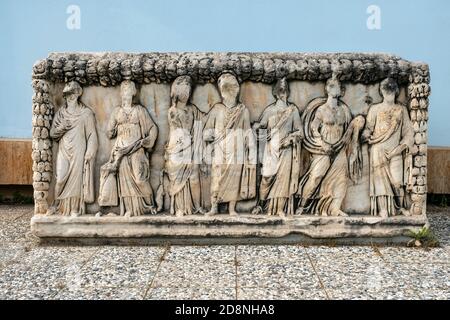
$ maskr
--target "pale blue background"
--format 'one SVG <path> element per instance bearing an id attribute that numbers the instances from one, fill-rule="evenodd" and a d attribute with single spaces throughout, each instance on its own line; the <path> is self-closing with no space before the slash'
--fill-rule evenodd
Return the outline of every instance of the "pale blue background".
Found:
<path id="1" fill-rule="evenodd" d="M 353 51 L 396 53 L 406 59 L 425 61 L 431 65 L 432 85 L 429 144 L 450 146 L 450 40 L 450 0 L 308 0 L 304 1 L 274 0 L 255 1 L 245 0 L 189 0 L 120 1 L 48 0 L 0 0 L 0 137 L 13 137 L 26 138 L 31 136 L 31 95 L 30 77 L 32 64 L 53 51 L 130 51 L 134 52 L 161 51 L 310 51 L 332 52 Z M 371 3 L 381 7 L 381 30 L 369 31 L 366 26 L 367 15 L 366 10 Z M 71 3 L 81 7 L 81 30 L 70 31 L 66 26 L 67 15 L 66 10 Z"/>

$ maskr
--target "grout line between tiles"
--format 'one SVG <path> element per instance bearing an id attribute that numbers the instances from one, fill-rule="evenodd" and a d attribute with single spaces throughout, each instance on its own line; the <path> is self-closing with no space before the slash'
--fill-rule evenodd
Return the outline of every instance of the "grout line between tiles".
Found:
<path id="1" fill-rule="evenodd" d="M 329 294 L 326 288 L 323 283 L 319 274 L 317 271 L 317 270 L 314 263 L 311 258 L 308 252 L 306 247 L 304 247 L 305 251 L 306 254 L 310 262 L 314 272 L 316 275 L 319 281 L 321 287 L 324 291 L 327 298 L 329 300 L 331 299 Z"/>
<path id="2" fill-rule="evenodd" d="M 155 279 L 160 269 L 162 264 L 164 261 L 167 254 L 170 250 L 171 247 L 170 244 L 167 244 L 164 248 L 164 250 L 160 258 L 159 259 L 160 261 L 157 267 L 154 275 L 150 281 L 142 297 L 142 300 L 144 300 L 147 296 L 149 292 L 153 285 Z"/>
<path id="3" fill-rule="evenodd" d="M 71 281 L 75 276 L 75 274 L 68 279 L 60 289 L 56 291 L 56 293 L 52 295 L 49 299 L 53 299 L 61 292 L 65 289 L 67 288 L 67 282 Z M 79 270 L 82 270 L 91 259 L 96 254 L 101 250 L 101 247 L 100 247 L 93 251 L 93 252 L 82 264 Z"/>

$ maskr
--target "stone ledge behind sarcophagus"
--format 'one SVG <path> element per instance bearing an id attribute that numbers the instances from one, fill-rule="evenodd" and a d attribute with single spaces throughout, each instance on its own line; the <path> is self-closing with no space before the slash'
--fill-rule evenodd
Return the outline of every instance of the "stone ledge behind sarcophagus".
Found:
<path id="1" fill-rule="evenodd" d="M 252 213 L 261 218 L 268 214 L 294 215 L 295 219 L 306 219 L 310 214 L 333 215 L 371 215 L 393 216 L 399 214 L 418 216 L 426 214 L 427 134 L 429 83 L 429 70 L 427 64 L 410 62 L 393 55 L 364 53 L 141 53 L 53 53 L 33 66 L 33 180 L 36 214 L 54 214 L 56 220 L 61 214 L 134 215 L 146 214 L 175 215 L 176 219 L 186 219 L 190 213 L 203 214 L 217 207 L 217 213 L 224 214 L 236 198 L 238 214 Z M 250 153 L 257 149 L 258 164 L 247 162 L 234 171 L 201 165 L 179 167 L 167 162 L 167 153 L 171 150 L 170 125 L 184 127 L 187 121 L 198 121 L 203 126 L 196 134 L 193 125 L 189 128 L 191 141 L 199 141 L 200 146 L 221 144 L 215 135 L 207 137 L 207 127 L 214 122 L 212 130 L 218 132 L 219 123 L 227 123 L 261 135 L 265 127 L 287 130 L 285 151 L 279 152 L 283 168 L 268 178 L 267 142 L 244 136 L 244 145 Z M 59 143 L 74 126 L 69 122 L 82 124 L 86 137 L 62 150 Z M 125 149 L 126 139 L 122 134 L 129 125 L 137 126 L 141 140 Z M 388 102 L 381 104 L 380 82 L 389 90 L 399 90 L 391 111 Z M 238 118 L 234 123 L 226 117 L 233 115 L 231 109 L 226 109 L 226 98 L 237 87 L 238 103 L 234 110 Z M 344 110 L 342 115 L 327 112 L 330 102 L 325 97 L 340 87 L 336 107 Z M 62 91 L 69 95 L 83 91 L 74 107 L 80 115 L 66 111 L 66 99 Z M 127 113 L 120 107 L 125 91 L 138 107 Z M 188 109 L 170 109 L 184 94 L 189 93 Z M 78 148 L 83 155 L 75 153 L 71 161 L 59 155 Z M 336 132 L 325 135 L 324 124 L 335 123 Z M 393 150 L 385 159 L 379 160 L 377 154 L 383 157 L 383 143 Z M 396 134 L 400 135 L 399 151 L 392 149 L 396 142 L 389 141 Z M 335 138 L 339 142 L 325 146 L 317 141 Z M 134 197 L 134 193 L 149 195 L 150 187 L 153 198 Z M 376 120 L 385 122 L 389 128 L 375 127 Z M 143 180 L 137 177 L 147 171 L 150 177 Z M 319 129 L 314 129 L 315 120 L 321 123 Z M 230 173 L 239 175 L 237 180 L 229 177 Z M 190 178 L 176 178 L 186 173 Z M 71 172 L 73 163 L 78 173 Z M 374 179 L 381 170 L 381 179 Z M 114 129 L 108 127 L 113 119 Z M 210 180 L 218 172 L 219 178 Z"/>

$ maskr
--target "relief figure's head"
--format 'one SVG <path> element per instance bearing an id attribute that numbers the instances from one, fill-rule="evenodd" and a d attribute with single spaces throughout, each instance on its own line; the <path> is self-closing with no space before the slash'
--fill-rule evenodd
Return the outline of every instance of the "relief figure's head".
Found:
<path id="1" fill-rule="evenodd" d="M 284 78 L 278 80 L 274 86 L 272 91 L 273 95 L 277 100 L 281 100 L 286 103 L 287 103 L 288 98 L 290 93 L 289 89 L 289 85 L 287 80 L 284 76 Z"/>
<path id="2" fill-rule="evenodd" d="M 396 81 L 392 78 L 387 78 L 381 82 L 380 85 L 380 93 L 384 100 L 384 101 L 388 102 L 395 103 L 395 100 L 399 93 L 399 87 Z"/>
<path id="3" fill-rule="evenodd" d="M 172 105 L 176 105 L 178 103 L 187 104 L 189 100 L 192 93 L 192 78 L 189 76 L 178 76 L 174 81 L 171 88 L 171 95 Z"/>
<path id="4" fill-rule="evenodd" d="M 122 102 L 122 106 L 132 106 L 133 97 L 135 96 L 137 92 L 135 84 L 131 81 L 129 80 L 125 80 L 121 83 L 120 87 L 120 91 Z"/>
<path id="5" fill-rule="evenodd" d="M 327 80 L 325 88 L 326 94 L 330 97 L 337 99 L 343 96 L 344 96 L 345 90 L 341 83 L 338 79 L 333 77 Z"/>
<path id="6" fill-rule="evenodd" d="M 63 95 L 67 102 L 68 101 L 77 101 L 82 94 L 83 90 L 81 86 L 78 82 L 74 81 L 70 81 L 72 82 L 67 83 L 64 88 L 63 91 Z"/>
<path id="7" fill-rule="evenodd" d="M 218 87 L 224 104 L 231 107 L 235 106 L 237 103 L 240 90 L 239 83 L 237 79 L 233 74 L 229 73 L 224 73 L 219 77 L 218 82 Z"/>

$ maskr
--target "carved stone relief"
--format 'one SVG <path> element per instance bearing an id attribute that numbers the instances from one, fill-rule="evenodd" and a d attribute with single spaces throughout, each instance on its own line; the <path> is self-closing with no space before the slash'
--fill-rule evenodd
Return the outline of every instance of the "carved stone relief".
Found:
<path id="1" fill-rule="evenodd" d="M 202 148 L 203 113 L 194 105 L 189 102 L 193 89 L 192 79 L 188 76 L 180 76 L 175 79 L 171 89 L 171 105 L 168 111 L 169 136 L 165 150 L 165 170 L 169 179 L 170 213 L 178 216 L 189 215 L 197 213 L 204 213 L 204 203 L 202 200 L 202 188 L 200 176 Z"/>
<path id="2" fill-rule="evenodd" d="M 301 155 L 301 142 L 304 136 L 302 124 L 298 107 L 289 101 L 289 86 L 286 78 L 279 79 L 272 90 L 276 101 L 267 107 L 262 114 L 260 120 L 253 125 L 254 130 L 263 129 L 268 129 L 263 138 L 265 144 L 262 165 L 261 181 L 260 186 L 260 202 L 266 202 L 264 211 L 271 215 L 285 216 L 286 214 L 293 215 L 295 211 L 295 195 L 298 191 L 300 175 L 300 171 L 302 166 Z"/>
<path id="3" fill-rule="evenodd" d="M 409 216 L 407 193 L 412 187 L 412 157 L 410 151 L 413 144 L 413 129 L 406 106 L 396 103 L 396 98 L 399 92 L 398 84 L 391 78 L 381 81 L 380 90 L 383 101 L 370 107 L 366 120 L 366 127 L 363 134 L 363 141 L 367 141 L 369 148 L 370 164 L 370 192 L 371 214 L 385 217 L 395 215 L 398 211 Z"/>
<path id="4" fill-rule="evenodd" d="M 158 130 L 156 125 L 151 118 L 147 110 L 143 106 L 133 103 L 133 98 L 136 94 L 136 86 L 132 81 L 126 80 L 120 84 L 122 104 L 114 109 L 108 124 L 108 135 L 110 139 L 116 139 L 109 161 L 101 167 L 101 176 L 99 202 L 100 206 L 120 206 L 120 214 L 126 217 L 137 216 L 147 213 L 156 213 L 153 191 L 150 182 L 150 161 L 149 156 L 157 138 Z"/>
<path id="5" fill-rule="evenodd" d="M 238 101 L 240 86 L 235 76 L 230 73 L 223 73 L 218 80 L 218 86 L 222 101 L 214 105 L 205 119 L 204 134 L 204 140 L 211 148 L 211 171 L 211 210 L 206 214 L 213 215 L 218 213 L 218 207 L 220 203 L 228 203 L 228 211 L 230 215 L 236 215 L 236 203 L 241 200 L 250 199 L 256 196 L 256 165 L 255 138 L 251 128 L 249 111 L 245 105 Z"/>
<path id="6" fill-rule="evenodd" d="M 59 224 L 58 216 L 84 217 L 105 222 L 105 238 L 115 215 L 119 219 L 150 216 L 163 218 L 151 231 L 131 230 L 131 236 L 142 237 L 183 235 L 200 236 L 207 231 L 196 224 L 209 221 L 211 228 L 230 228 L 224 233 L 218 230 L 216 236 L 237 237 L 258 236 L 258 230 L 268 228 L 266 237 L 274 237 L 278 232 L 312 234 L 312 217 L 327 217 L 350 223 L 357 220 L 372 225 L 368 236 L 383 232 L 366 219 L 375 218 L 388 219 L 404 215 L 406 225 L 426 224 L 426 153 L 429 83 L 428 67 L 388 55 L 332 54 L 319 55 L 287 54 L 104 54 L 55 54 L 35 65 L 33 76 L 33 161 L 36 213 L 51 216 L 53 225 Z M 193 227 L 172 232 L 168 218 L 181 223 L 190 223 Z M 38 217 L 33 220 L 37 229 L 50 221 Z M 335 233 L 319 233 L 324 237 L 343 236 L 338 225 Z M 237 219 L 225 227 L 214 224 L 228 218 Z M 269 224 L 281 218 L 285 227 Z M 392 234 L 401 234 L 405 230 L 400 226 Z M 84 228 L 90 228 L 89 220 L 83 220 Z M 167 230 L 156 227 L 167 222 Z"/>

